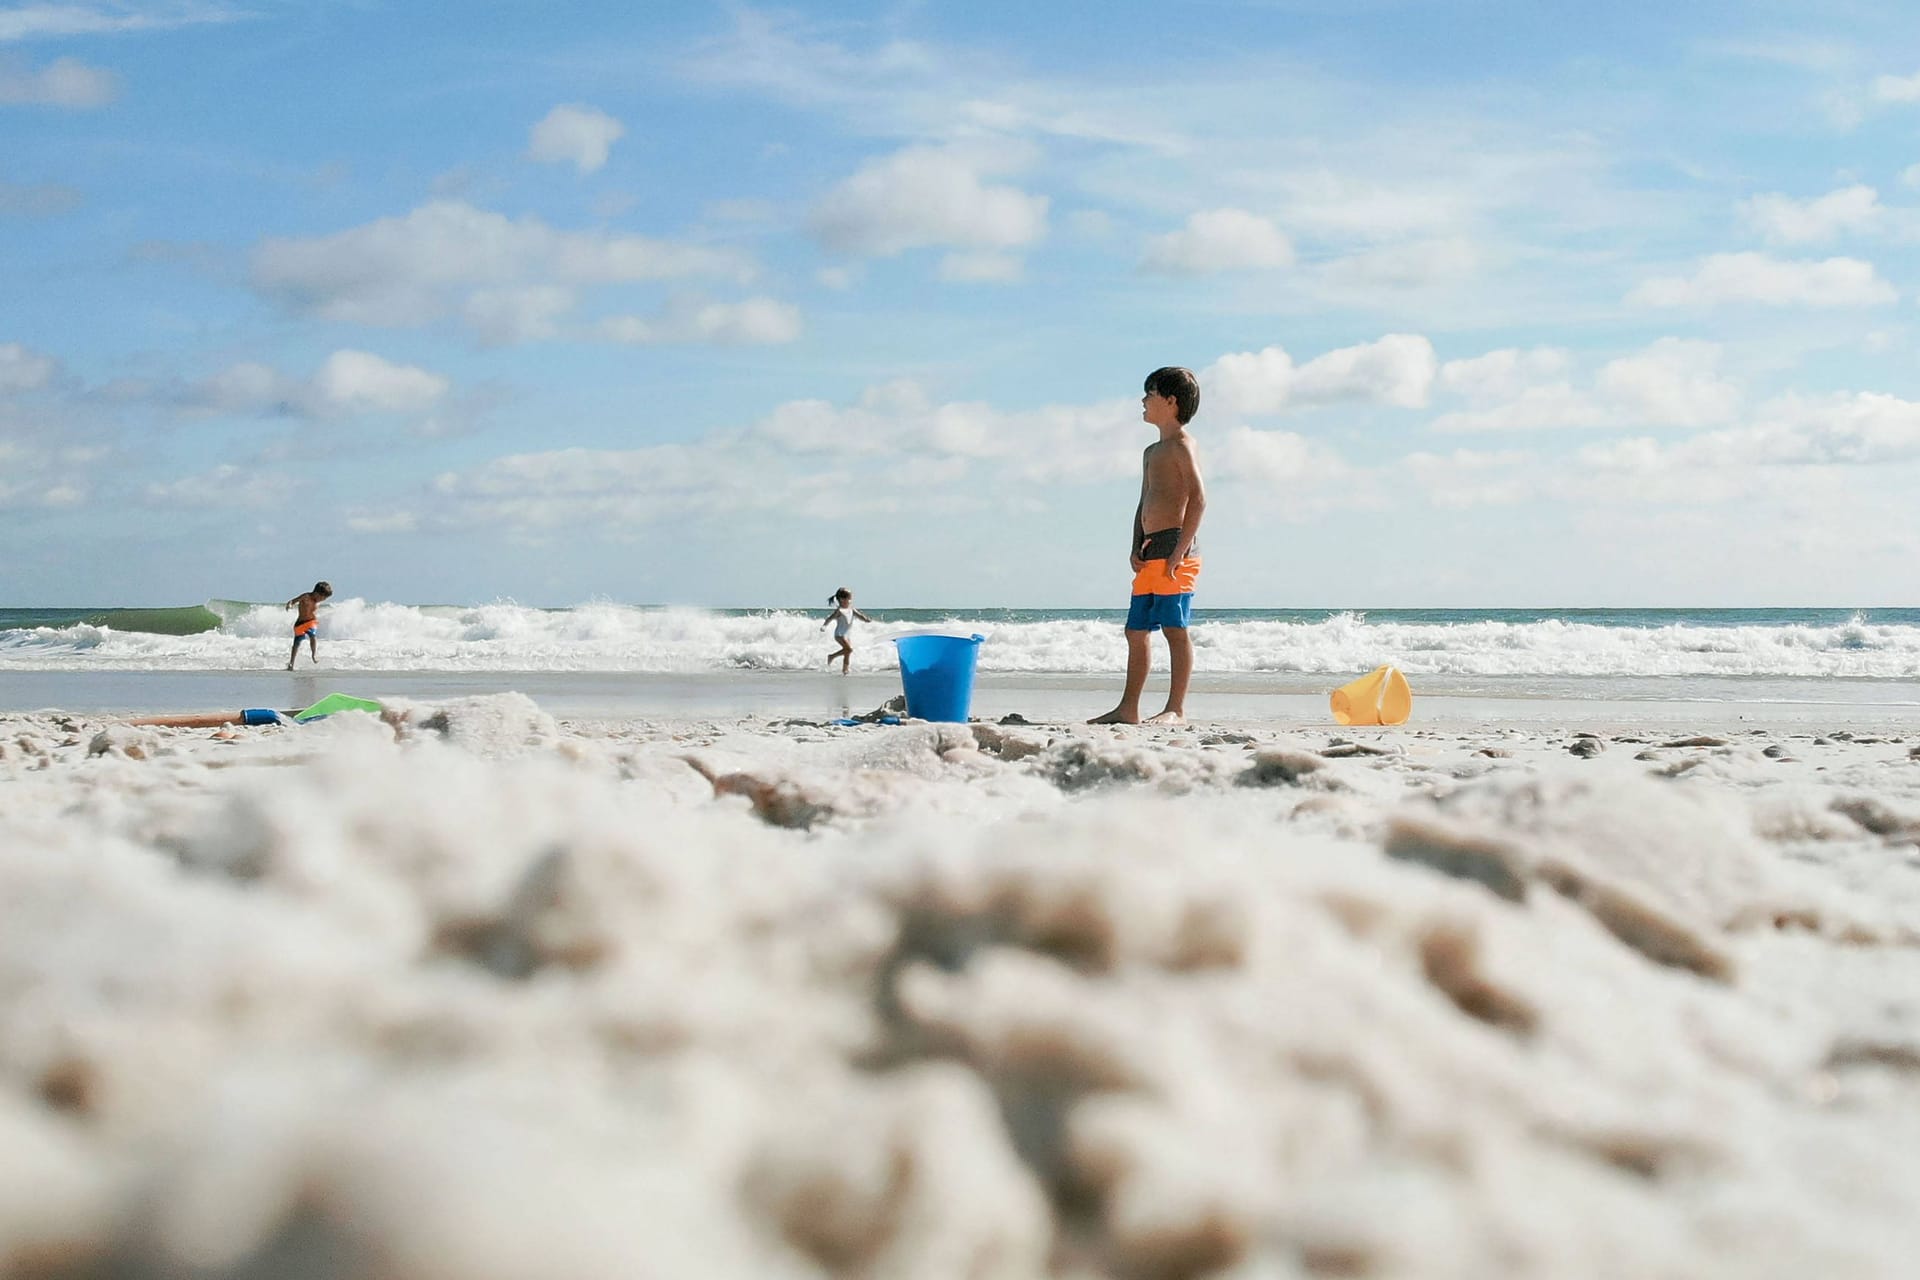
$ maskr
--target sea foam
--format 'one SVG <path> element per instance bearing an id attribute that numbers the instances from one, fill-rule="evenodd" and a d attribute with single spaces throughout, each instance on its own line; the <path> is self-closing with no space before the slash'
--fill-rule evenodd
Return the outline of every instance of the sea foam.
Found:
<path id="1" fill-rule="evenodd" d="M 1573 617 L 1513 621 L 1480 616 L 1457 621 L 1375 619 L 1357 611 L 1295 620 L 1201 613 L 1192 632 L 1197 672 L 1230 675 L 1333 675 L 1391 662 L 1410 675 L 1460 677 L 1733 677 L 1903 679 L 1920 678 L 1920 625 L 1853 618 L 1835 623 L 1603 625 Z M 342 598 L 322 611 L 321 643 L 333 663 L 365 671 L 529 671 L 689 674 L 740 670 L 803 671 L 818 668 L 829 645 L 817 616 L 793 611 L 714 611 L 682 607 L 646 608 L 599 602 L 553 611 L 503 602 L 471 607 L 418 606 Z M 289 614 L 277 606 L 232 607 L 221 627 L 185 636 L 121 630 L 91 623 L 0 630 L 0 670 L 246 670 L 283 662 L 290 642 Z M 934 621 L 989 635 L 979 659 L 983 671 L 1010 673 L 1109 673 L 1124 654 L 1117 619 L 1081 615 L 1012 619 L 958 612 L 855 627 L 852 640 L 862 649 L 881 649 L 889 638 Z"/>

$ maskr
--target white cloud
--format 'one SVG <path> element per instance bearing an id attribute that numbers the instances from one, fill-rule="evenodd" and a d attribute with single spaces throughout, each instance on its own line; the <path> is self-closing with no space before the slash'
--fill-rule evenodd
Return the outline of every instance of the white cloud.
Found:
<path id="1" fill-rule="evenodd" d="M 800 336 L 804 325 L 798 307 L 771 298 L 757 297 L 734 303 L 687 301 L 672 304 L 657 317 L 613 316 L 600 323 L 600 334 L 613 341 L 638 345 L 699 342 L 732 345 L 772 345 L 792 342 Z"/>
<path id="2" fill-rule="evenodd" d="M 519 531 L 582 527 L 636 527 L 691 514 L 720 514 L 779 505 L 784 488 L 761 468 L 743 466 L 738 452 L 701 442 L 665 444 L 627 450 L 566 449 L 504 456 L 467 471 L 443 473 L 432 484 L 434 499 L 441 520 L 456 525 L 482 524 Z"/>
<path id="3" fill-rule="evenodd" d="M 1482 254 L 1472 242 L 1458 237 L 1410 242 L 1376 248 L 1329 261 L 1318 270 L 1321 285 L 1336 292 L 1424 289 L 1454 285 L 1476 274 L 1482 266 Z"/>
<path id="4" fill-rule="evenodd" d="M 940 264 L 939 275 L 942 280 L 965 283 L 1007 283 L 1020 281 L 1024 271 L 1024 260 L 1017 255 L 983 252 L 970 253 L 955 253 L 946 255 Z"/>
<path id="5" fill-rule="evenodd" d="M 1910 76 L 1902 77 L 1887 75 L 1880 76 L 1874 81 L 1873 92 L 1875 99 L 1881 102 L 1896 103 L 1920 102 L 1920 72 Z"/>
<path id="6" fill-rule="evenodd" d="M 77 479 L 53 478 L 62 462 L 47 452 L 19 447 L 0 440 L 0 511 L 28 508 L 57 509 L 74 507 L 83 502 L 89 490 Z"/>
<path id="7" fill-rule="evenodd" d="M 1437 361 L 1430 341 L 1419 335 L 1389 334 L 1373 342 L 1331 351 L 1297 369 L 1291 394 L 1297 402 L 1313 404 L 1358 401 L 1408 408 L 1425 407 L 1437 372 Z"/>
<path id="8" fill-rule="evenodd" d="M 1201 374 L 1203 410 L 1211 403 L 1227 413 L 1274 414 L 1299 406 L 1355 401 L 1414 408 L 1426 405 L 1438 370 L 1431 342 L 1419 335 L 1389 334 L 1376 341 L 1331 351 L 1297 367 L 1285 350 L 1275 345 L 1257 352 L 1233 353 L 1222 357 Z"/>
<path id="9" fill-rule="evenodd" d="M 330 355 L 312 380 L 312 391 L 316 402 L 325 412 L 345 414 L 423 412 L 445 395 L 450 385 L 446 378 L 417 367 L 395 364 L 371 353 L 343 349 Z"/>
<path id="10" fill-rule="evenodd" d="M 463 319 L 482 341 L 491 345 L 507 345 L 555 337 L 558 330 L 558 320 L 574 307 L 575 296 L 572 290 L 552 285 L 533 285 L 513 288 L 476 290 L 468 295 L 463 311 Z"/>
<path id="11" fill-rule="evenodd" d="M 1335 452 L 1295 432 L 1259 430 L 1242 425 L 1231 428 L 1220 442 L 1217 475 L 1220 479 L 1252 483 L 1277 490 L 1326 483 L 1340 477 L 1348 468 Z"/>
<path id="12" fill-rule="evenodd" d="M 1902 184 L 1910 188 L 1920 188 L 1920 164 L 1914 164 L 1903 170 L 1901 176 Z"/>
<path id="13" fill-rule="evenodd" d="M 1667 446 L 1650 440 L 1635 440 L 1582 452 L 1583 462 L 1612 470 L 1649 471 L 1694 468 L 1728 469 L 1767 466 L 1858 466 L 1920 462 L 1920 403 L 1883 393 L 1859 392 L 1820 397 L 1786 396 L 1764 405 L 1753 424 L 1701 434 Z"/>
<path id="14" fill-rule="evenodd" d="M 1177 275 L 1199 275 L 1241 270 L 1281 269 L 1294 263 L 1294 248 L 1284 233 L 1268 219 L 1241 209 L 1222 208 L 1193 213 L 1181 230 L 1155 238 L 1149 245 L 1142 264 L 1146 270 Z"/>
<path id="15" fill-rule="evenodd" d="M 1276 344 L 1255 352 L 1231 353 L 1223 356 L 1199 375 L 1204 408 L 1218 408 L 1230 413 L 1275 414 L 1284 412 L 1288 405 L 1295 371 L 1292 356 Z"/>
<path id="16" fill-rule="evenodd" d="M 846 459 L 917 456 L 963 459 L 996 467 L 1003 479 L 1025 483 L 1102 481 L 1137 473 L 1139 449 L 1153 434 L 1140 423 L 1138 400 L 1119 399 L 1079 405 L 1050 405 L 1010 413 L 980 402 L 933 403 L 918 382 L 900 379 L 869 388 L 854 404 L 842 405 L 816 399 L 789 401 L 778 406 L 751 428 L 750 436 L 792 456 L 820 455 Z"/>
<path id="17" fill-rule="evenodd" d="M 510 218 L 457 201 L 435 201 L 407 213 L 316 238 L 267 238 L 252 253 L 251 280 L 256 290 L 291 307 L 333 320 L 388 326 L 422 325 L 466 306 L 475 290 L 558 288 L 703 277 L 745 280 L 752 275 L 752 262 L 736 252 L 638 236 L 556 230 L 536 217 Z M 498 294 L 475 305 L 483 323 L 497 321 L 504 303 Z"/>
<path id="18" fill-rule="evenodd" d="M 117 81 L 111 72 L 89 66 L 71 58 L 60 58 L 39 71 L 0 62 L 0 105 L 39 105 L 69 108 L 89 108 L 102 106 L 112 101 L 117 94 Z"/>
<path id="19" fill-rule="evenodd" d="M 813 233 L 829 250 L 885 258 L 916 247 L 941 246 L 983 250 L 1005 250 L 1032 244 L 1045 234 L 1049 200 L 1008 185 L 987 185 L 982 176 L 1007 159 L 955 149 L 914 146 L 873 161 L 831 190 L 813 209 L 808 222 Z"/>
<path id="20" fill-rule="evenodd" d="M 1637 352 L 1608 361 L 1596 374 L 1590 389 L 1577 389 L 1566 377 L 1567 353 L 1552 348 L 1524 352 L 1508 348 L 1441 367 L 1440 382 L 1444 390 L 1465 397 L 1475 407 L 1442 415 L 1431 424 L 1438 431 L 1492 431 L 1652 426 L 1698 428 L 1732 420 L 1742 404 L 1742 388 L 1719 373 L 1722 350 L 1718 344 L 1667 337 Z"/>
<path id="21" fill-rule="evenodd" d="M 1744 219 L 1770 243 L 1786 245 L 1827 242 L 1843 233 L 1868 231 L 1881 222 L 1886 212 L 1874 188 L 1857 183 L 1811 200 L 1797 200 L 1781 194 L 1763 194 L 1742 202 L 1740 208 Z"/>
<path id="22" fill-rule="evenodd" d="M 612 145 L 626 133 L 625 126 L 617 119 L 593 107 L 573 103 L 554 107 L 531 131 L 528 150 L 528 157 L 540 163 L 571 163 L 583 174 L 597 171 L 605 165 Z"/>
<path id="23" fill-rule="evenodd" d="M 856 274 L 851 268 L 840 266 L 829 266 L 817 270 L 815 279 L 824 287 L 837 291 L 844 291 L 850 289 L 856 281 Z"/>
<path id="24" fill-rule="evenodd" d="M 232 366 L 194 385 L 184 397 L 184 406 L 197 411 L 219 414 L 298 414 L 306 390 L 298 379 L 289 378 L 267 365 L 247 362 Z"/>
<path id="25" fill-rule="evenodd" d="M 52 357 L 32 350 L 18 343 L 0 344 L 0 394 L 38 390 L 50 383 L 58 369 L 58 362 Z"/>
<path id="26" fill-rule="evenodd" d="M 1318 165 L 1278 174 L 1275 179 L 1288 225 L 1332 238 L 1376 241 L 1453 231 L 1471 222 L 1476 200 L 1469 185 L 1449 183 L 1440 178 L 1416 176 L 1410 166 L 1399 166 L 1387 177 L 1334 171 Z"/>
<path id="27" fill-rule="evenodd" d="M 1564 381 L 1526 387 L 1513 397 L 1498 405 L 1444 414 L 1430 424 L 1435 431 L 1492 431 L 1604 427 L 1618 424 L 1617 414 L 1590 394 L 1579 390 Z"/>
<path id="28" fill-rule="evenodd" d="M 139 5 L 109 0 L 99 4 L 37 3 L 0 11 L 0 44 L 31 39 L 113 34 L 234 21 L 246 16 L 244 11 L 217 4 L 200 2 L 166 3 L 162 0 L 144 0 Z"/>
<path id="29" fill-rule="evenodd" d="M 1525 351 L 1515 348 L 1498 349 L 1481 356 L 1445 362 L 1439 369 L 1438 384 L 1441 390 L 1479 403 L 1510 399 L 1523 393 L 1526 388 L 1563 375 L 1569 367 L 1569 355 L 1564 349 L 1537 347 Z"/>
<path id="30" fill-rule="evenodd" d="M 1477 451 L 1461 449 L 1444 454 L 1419 451 L 1401 458 L 1399 466 L 1410 474 L 1417 489 L 1435 507 L 1450 510 L 1513 505 L 1527 500 L 1537 493 L 1538 479 L 1526 470 L 1534 455 L 1524 451 Z"/>
<path id="31" fill-rule="evenodd" d="M 283 474 L 259 472 L 232 464 L 219 464 L 208 471 L 163 482 L 151 482 L 144 488 L 144 498 L 150 505 L 202 509 L 221 509 L 237 507 L 253 509 L 277 509 L 288 505 L 295 492 L 291 478 Z"/>
<path id="32" fill-rule="evenodd" d="M 851 51 L 837 44 L 797 33 L 795 21 L 771 13 L 744 7 L 732 11 L 734 29 L 725 37 L 707 42 L 688 57 L 681 70 L 702 82 L 728 87 L 745 87 L 769 93 L 786 102 L 813 107 L 844 106 L 858 113 L 894 104 L 892 94 L 916 90 L 939 71 L 936 51 L 910 40 L 891 39 L 868 51 Z"/>
<path id="33" fill-rule="evenodd" d="M 1716 254 L 1704 259 L 1693 276 L 1656 277 L 1645 281 L 1628 294 L 1628 303 L 1654 307 L 1705 307 L 1731 303 L 1828 308 L 1883 305 L 1897 301 L 1897 291 L 1879 276 L 1871 262 L 1839 256 L 1818 261 L 1777 259 L 1762 253 Z"/>
<path id="34" fill-rule="evenodd" d="M 406 511 L 380 513 L 361 511 L 355 511 L 348 514 L 345 522 L 348 529 L 357 533 L 373 534 L 412 533 L 419 525 L 418 513 Z"/>
<path id="35" fill-rule="evenodd" d="M 1740 388 L 1717 374 L 1722 352 L 1719 344 L 1668 337 L 1657 341 L 1640 354 L 1613 360 L 1601 369 L 1594 386 L 1605 402 L 1616 409 L 1627 419 L 1639 424 L 1693 428 L 1726 421 L 1736 413 L 1742 399 Z"/>
<path id="36" fill-rule="evenodd" d="M 332 353 L 309 379 L 295 378 L 260 363 L 236 364 L 189 388 L 179 401 L 183 407 L 196 412 L 245 416 L 272 414 L 317 419 L 372 414 L 412 414 L 425 412 L 439 403 L 451 387 L 448 378 L 414 366 L 397 364 L 368 352 L 344 349 Z"/>

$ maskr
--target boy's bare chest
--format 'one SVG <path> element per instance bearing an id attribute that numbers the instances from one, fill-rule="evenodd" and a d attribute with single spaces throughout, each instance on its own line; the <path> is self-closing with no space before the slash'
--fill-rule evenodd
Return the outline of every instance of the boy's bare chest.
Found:
<path id="1" fill-rule="evenodd" d="M 1177 459 L 1166 445 L 1156 444 L 1146 450 L 1143 457 L 1144 480 L 1149 494 L 1175 489 L 1180 486 L 1182 474 Z"/>

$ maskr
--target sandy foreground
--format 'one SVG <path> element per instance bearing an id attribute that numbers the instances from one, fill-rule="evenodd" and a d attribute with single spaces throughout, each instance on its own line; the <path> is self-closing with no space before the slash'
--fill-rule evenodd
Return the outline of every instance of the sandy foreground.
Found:
<path id="1" fill-rule="evenodd" d="M 1245 724 L 1161 730 L 1052 725 L 841 727 L 798 721 L 556 722 L 522 696 L 418 706 L 400 726 L 353 714 L 299 729 L 153 730 L 52 713 L 0 717 L 0 1276 L 39 1280 L 623 1277 L 1911 1277 L 1920 1240 L 1920 734 L 1752 729 L 1721 735 L 1479 728 L 1343 732 Z"/>

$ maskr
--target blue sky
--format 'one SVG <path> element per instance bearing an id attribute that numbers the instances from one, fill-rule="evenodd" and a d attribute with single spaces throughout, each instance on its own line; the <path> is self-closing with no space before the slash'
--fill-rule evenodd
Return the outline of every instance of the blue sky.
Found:
<path id="1" fill-rule="evenodd" d="M 1183 5 L 400 3 L 0 2 L 0 604 L 125 604 L 280 598 L 325 576 L 345 595 L 410 602 L 814 604 L 844 582 L 868 605 L 1123 605 L 1140 447 L 1139 381 L 1161 363 L 1201 373 L 1198 437 L 1209 493 L 1201 606 L 1912 605 L 1920 594 L 1920 331 L 1920 51 L 1898 3 L 1615 3 L 1228 0 Z"/>

